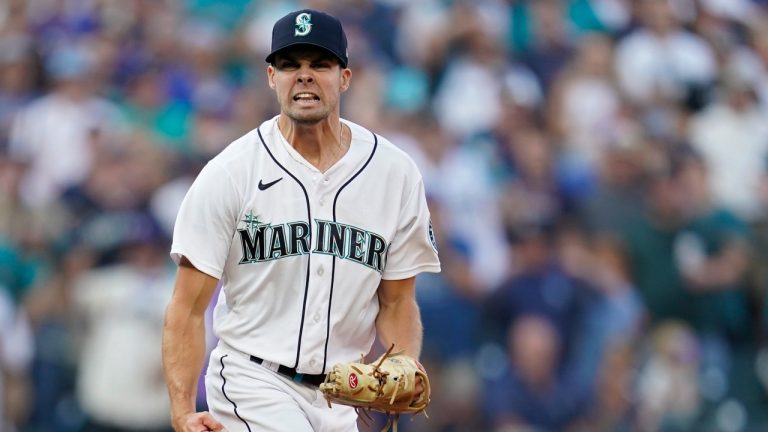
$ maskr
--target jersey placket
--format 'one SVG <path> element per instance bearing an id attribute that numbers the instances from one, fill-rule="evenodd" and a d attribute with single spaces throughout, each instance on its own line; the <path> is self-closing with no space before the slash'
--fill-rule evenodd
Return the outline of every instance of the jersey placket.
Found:
<path id="1" fill-rule="evenodd" d="M 332 269 L 334 256 L 326 253 L 313 253 L 311 262 L 310 281 L 304 324 L 304 337 L 302 343 L 301 366 L 307 369 L 309 373 L 321 373 L 324 361 L 324 350 L 328 329 L 328 313 L 330 294 L 330 287 L 332 283 Z M 310 203 L 315 220 L 333 221 L 332 205 L 333 193 L 331 186 L 331 179 L 328 174 L 314 173 L 311 179 L 312 183 L 310 187 Z M 313 229 L 315 236 L 319 235 L 316 229 Z M 317 237 L 312 242 L 318 242 Z"/>

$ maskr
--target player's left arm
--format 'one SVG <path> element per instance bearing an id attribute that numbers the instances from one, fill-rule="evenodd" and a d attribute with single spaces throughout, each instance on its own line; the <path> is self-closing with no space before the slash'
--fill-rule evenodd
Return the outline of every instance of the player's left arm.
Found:
<path id="1" fill-rule="evenodd" d="M 417 360 L 421 354 L 423 329 L 418 305 L 416 300 L 415 277 L 405 279 L 397 280 L 381 280 L 378 290 L 378 296 L 380 309 L 376 321 L 377 336 L 384 347 L 389 348 L 393 343 L 395 346 L 393 352 L 401 351 Z"/>

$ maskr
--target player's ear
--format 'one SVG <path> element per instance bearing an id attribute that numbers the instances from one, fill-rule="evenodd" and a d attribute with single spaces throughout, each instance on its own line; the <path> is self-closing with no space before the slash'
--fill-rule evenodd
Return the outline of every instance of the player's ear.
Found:
<path id="1" fill-rule="evenodd" d="M 270 88 L 274 90 L 275 88 L 274 78 L 275 72 L 275 68 L 272 64 L 268 65 L 266 71 L 268 79 L 268 84 Z"/>
<path id="2" fill-rule="evenodd" d="M 349 87 L 352 74 L 351 70 L 349 68 L 345 68 L 341 70 L 340 91 L 341 93 L 345 92 Z"/>

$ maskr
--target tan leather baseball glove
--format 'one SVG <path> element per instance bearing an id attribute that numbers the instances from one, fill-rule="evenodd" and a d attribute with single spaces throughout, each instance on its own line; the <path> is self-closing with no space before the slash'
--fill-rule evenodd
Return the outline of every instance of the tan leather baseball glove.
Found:
<path id="1" fill-rule="evenodd" d="M 384 430 L 392 426 L 393 431 L 397 432 L 397 421 L 401 413 L 415 413 L 424 412 L 430 401 L 430 386 L 427 374 L 416 360 L 402 353 L 391 353 L 393 346 L 372 364 L 364 363 L 362 357 L 360 362 L 336 364 L 327 376 L 325 382 L 319 386 L 330 406 L 335 403 L 351 406 L 366 413 L 369 409 L 389 414 L 389 420 Z M 416 397 L 417 381 L 420 376 L 423 392 Z"/>

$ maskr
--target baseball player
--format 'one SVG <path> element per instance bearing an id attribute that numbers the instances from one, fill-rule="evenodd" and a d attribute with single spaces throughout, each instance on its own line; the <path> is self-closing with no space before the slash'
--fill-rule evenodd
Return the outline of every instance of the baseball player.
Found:
<path id="1" fill-rule="evenodd" d="M 421 323 L 413 283 L 418 272 L 440 272 L 421 176 L 411 159 L 381 136 L 340 117 L 339 97 L 350 85 L 346 36 L 338 19 L 315 10 L 299 10 L 275 22 L 266 73 L 280 106 L 280 114 L 233 142 L 207 164 L 187 193 L 177 217 L 171 254 L 179 266 L 174 294 L 167 310 L 163 346 L 163 363 L 172 403 L 172 422 L 178 431 L 356 431 L 356 412 L 341 404 L 329 408 L 317 387 L 335 363 L 352 361 L 369 352 L 376 334 L 383 343 L 418 359 L 421 347 Z M 210 357 L 205 379 L 209 412 L 194 412 L 196 380 L 204 359 L 204 312 L 219 281 L 222 285 L 214 314 L 214 329 L 220 340 Z"/>

